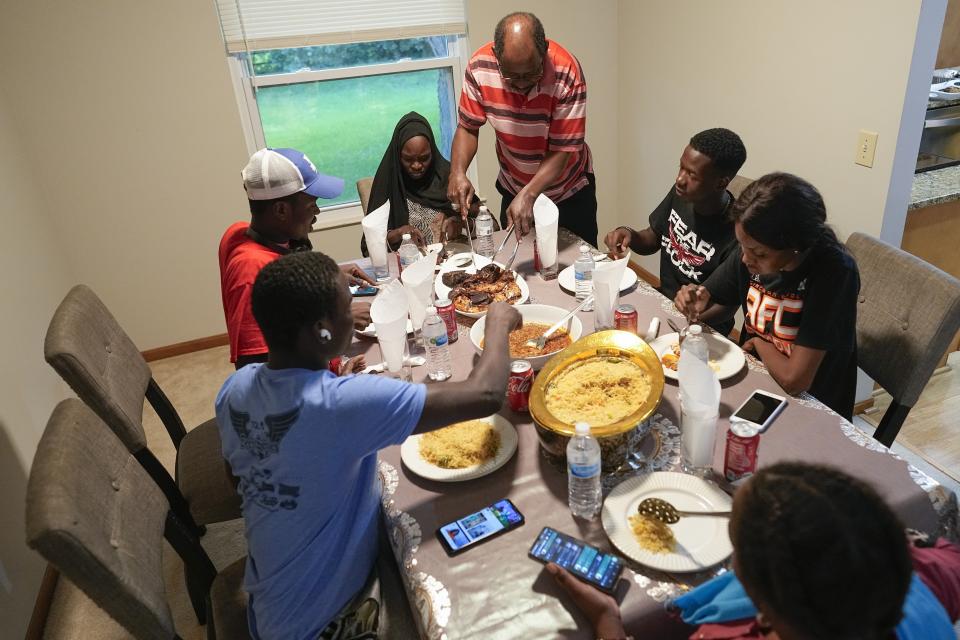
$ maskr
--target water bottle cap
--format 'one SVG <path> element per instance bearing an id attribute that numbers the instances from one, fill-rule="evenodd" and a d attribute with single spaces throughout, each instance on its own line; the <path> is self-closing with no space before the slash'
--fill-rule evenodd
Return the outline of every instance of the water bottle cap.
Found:
<path id="1" fill-rule="evenodd" d="M 585 436 L 590 434 L 590 425 L 585 422 L 579 422 L 575 424 L 575 434 L 578 436 Z"/>
<path id="2" fill-rule="evenodd" d="M 402 240 L 410 240 L 411 238 L 411 234 L 407 233 L 403 233 L 405 234 L 402 234 Z"/>
<path id="3" fill-rule="evenodd" d="M 687 330 L 687 334 L 695 336 L 701 335 L 702 331 L 702 327 L 697 324 L 691 324 Z"/>
<path id="4" fill-rule="evenodd" d="M 437 315 L 437 311 L 436 307 L 432 305 L 428 305 L 425 309 L 426 315 Z"/>
<path id="5" fill-rule="evenodd" d="M 481 205 L 479 208 L 480 213 L 489 213 L 489 209 L 484 205 Z"/>
<path id="6" fill-rule="evenodd" d="M 589 253 L 590 249 L 586 244 L 581 244 L 579 248 L 580 253 L 582 254 Z"/>

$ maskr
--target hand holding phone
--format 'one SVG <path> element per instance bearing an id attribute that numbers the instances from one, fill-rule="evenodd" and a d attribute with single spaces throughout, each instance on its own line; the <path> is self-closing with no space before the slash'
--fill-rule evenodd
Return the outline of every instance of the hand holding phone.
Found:
<path id="1" fill-rule="evenodd" d="M 544 563 L 552 562 L 562 567 L 581 580 L 608 593 L 612 593 L 625 565 L 619 557 L 603 552 L 597 548 L 545 526 L 529 551 L 529 557 Z"/>
<path id="2" fill-rule="evenodd" d="M 787 401 L 785 397 L 757 389 L 737 409 L 731 416 L 731 421 L 738 421 L 753 424 L 760 433 L 764 433 L 787 405 Z"/>

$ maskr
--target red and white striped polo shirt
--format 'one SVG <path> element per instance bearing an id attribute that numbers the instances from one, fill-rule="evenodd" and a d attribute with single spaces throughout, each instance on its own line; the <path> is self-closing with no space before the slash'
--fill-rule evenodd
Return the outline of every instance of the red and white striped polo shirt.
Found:
<path id="1" fill-rule="evenodd" d="M 526 94 L 517 93 L 504 83 L 493 50 L 493 43 L 488 43 L 473 54 L 468 64 L 459 105 L 458 124 L 473 132 L 489 121 L 495 131 L 497 153 L 501 169 L 498 180 L 509 191 L 516 194 L 532 179 L 548 150 L 566 152 L 571 154 L 560 176 L 543 193 L 556 202 L 566 199 L 588 184 L 587 174 L 593 172 L 591 151 L 585 141 L 586 123 L 586 85 L 582 69 L 576 58 L 557 43 L 549 40 L 543 78 Z"/>

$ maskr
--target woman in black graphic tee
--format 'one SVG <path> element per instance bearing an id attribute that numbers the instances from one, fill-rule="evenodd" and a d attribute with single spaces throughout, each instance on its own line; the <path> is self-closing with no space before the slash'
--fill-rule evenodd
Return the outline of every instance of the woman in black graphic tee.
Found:
<path id="1" fill-rule="evenodd" d="M 741 347 L 760 356 L 773 378 L 791 395 L 807 391 L 848 420 L 852 415 L 856 382 L 856 307 L 860 284 L 857 264 L 827 225 L 823 198 L 811 184 L 792 174 L 774 173 L 762 177 L 747 187 L 732 207 L 731 214 L 739 246 L 700 287 L 687 284 L 675 297 L 676 307 L 693 319 L 712 305 L 742 306 L 745 319 L 740 335 Z"/>

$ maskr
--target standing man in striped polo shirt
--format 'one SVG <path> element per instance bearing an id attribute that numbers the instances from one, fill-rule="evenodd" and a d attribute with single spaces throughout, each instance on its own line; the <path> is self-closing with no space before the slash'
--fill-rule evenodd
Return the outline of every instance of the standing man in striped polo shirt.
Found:
<path id="1" fill-rule="evenodd" d="M 465 172 L 477 152 L 479 128 L 489 120 L 496 134 L 496 147 L 500 168 L 496 188 L 502 194 L 501 225 L 515 223 L 521 234 L 527 234 L 533 226 L 533 203 L 542 192 L 559 206 L 559 224 L 596 246 L 597 232 L 597 204 L 591 152 L 585 141 L 586 121 L 586 84 L 580 64 L 575 57 L 555 42 L 546 39 L 542 23 L 534 14 L 519 12 L 504 17 L 496 26 L 494 40 L 475 52 L 468 64 L 459 105 L 458 126 L 453 142 L 448 198 L 466 212 L 475 189 Z"/>

